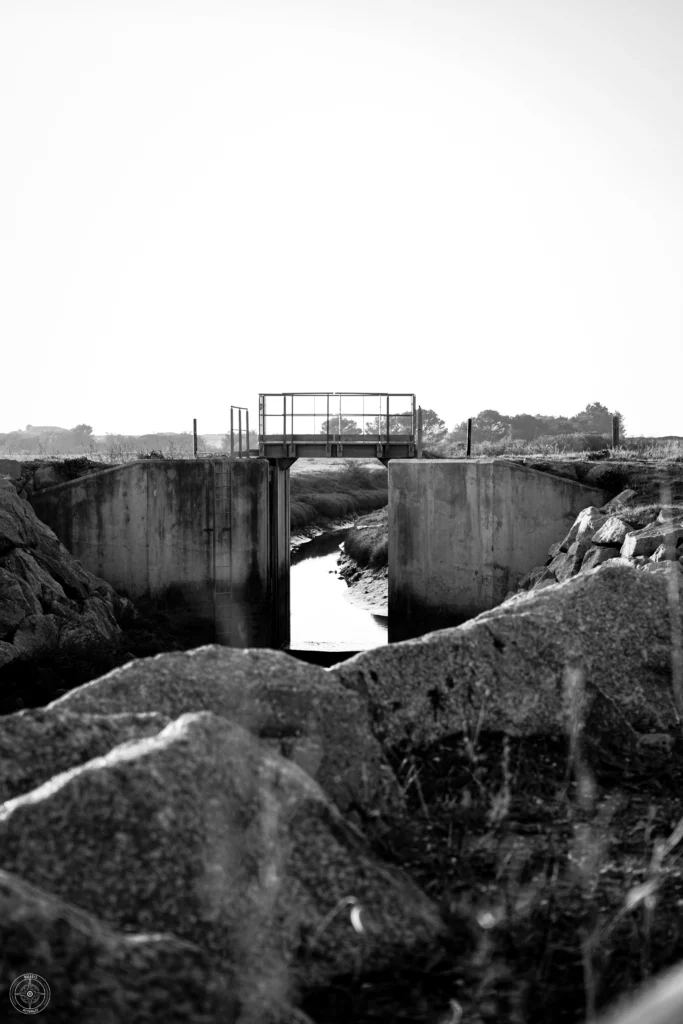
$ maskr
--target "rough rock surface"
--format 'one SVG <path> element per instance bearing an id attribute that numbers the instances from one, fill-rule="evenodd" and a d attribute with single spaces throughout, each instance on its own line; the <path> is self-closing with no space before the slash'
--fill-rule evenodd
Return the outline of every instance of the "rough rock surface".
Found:
<path id="1" fill-rule="evenodd" d="M 682 628 L 683 588 L 679 582 L 677 608 L 670 605 L 669 581 L 642 573 L 620 558 L 558 584 L 549 583 L 538 593 L 523 594 L 459 627 L 435 632 L 411 641 L 365 652 L 330 670 L 330 674 L 369 698 L 374 731 L 384 743 L 423 745 L 450 734 L 481 730 L 504 731 L 514 735 L 565 732 L 579 711 L 585 715 L 585 730 L 597 738 L 618 727 L 634 739 L 638 733 L 667 732 L 678 727 L 672 680 L 672 640 Z"/>
<path id="2" fill-rule="evenodd" d="M 23 709 L 15 714 L 0 716 L 0 803 L 30 791 L 48 781 L 54 776 L 106 753 L 123 742 L 157 734 L 170 722 L 169 717 L 159 713 L 82 714 L 66 710 Z"/>
<path id="3" fill-rule="evenodd" d="M 299 661 L 281 652 L 265 649 L 240 650 L 211 645 L 188 652 L 170 652 L 150 658 L 136 660 L 68 693 L 48 706 L 47 712 L 74 711 L 84 713 L 158 712 L 173 719 L 187 712 L 210 711 L 243 726 L 305 769 L 343 812 L 379 813 L 400 807 L 401 797 L 395 778 L 370 728 L 365 701 L 328 677 L 323 669 Z"/>
<path id="4" fill-rule="evenodd" d="M 8 480 L 0 479 L 0 652 L 0 668 L 17 660 L 29 660 L 62 652 L 85 652 L 119 644 L 122 639 L 121 623 L 135 617 L 135 610 L 130 602 L 116 594 L 109 584 L 88 572 L 70 555 L 51 530 L 37 518 L 28 502 L 22 499 Z"/>
<path id="5" fill-rule="evenodd" d="M 623 557 L 633 558 L 638 555 L 652 556 L 661 545 L 671 548 L 672 555 L 678 544 L 683 541 L 683 517 L 679 518 L 673 518 L 632 533 L 624 540 L 621 551 Z"/>
<path id="6" fill-rule="evenodd" d="M 634 489 L 626 489 L 600 509 L 591 507 L 581 511 L 564 540 L 550 546 L 547 566 L 535 566 L 520 582 L 520 591 L 537 590 L 551 582 L 563 582 L 579 573 L 584 573 L 611 559 L 620 558 L 641 570 L 650 563 L 665 560 L 676 560 L 683 556 L 683 506 L 647 502 L 648 495 L 639 495 Z M 511 591 L 505 600 L 516 596 Z"/>
<path id="7" fill-rule="evenodd" d="M 265 1021 L 300 988 L 326 983 L 336 976 L 390 967 L 397 955 L 437 945 L 444 927 L 435 906 L 409 879 L 374 860 L 362 834 L 349 825 L 305 771 L 268 750 L 244 729 L 207 712 L 182 716 L 157 735 L 118 746 L 104 756 L 63 773 L 41 787 L 0 806 L 0 868 L 24 878 L 125 932 L 168 931 L 203 948 L 214 962 L 234 972 L 236 996 L 250 1012 L 239 1020 Z"/>
<path id="8" fill-rule="evenodd" d="M 634 528 L 616 515 L 609 517 L 591 538 L 593 545 L 614 547 L 615 546 L 620 548 L 629 533 L 633 532 Z"/>
<path id="9" fill-rule="evenodd" d="M 55 1024 L 124 1024 L 161 1021 L 176 1024 L 229 1024 L 238 1020 L 229 975 L 218 971 L 202 948 L 169 935 L 124 933 L 114 931 L 97 918 L 14 875 L 0 869 L 0 1007 L 9 1011 L 9 990 L 14 979 L 27 972 L 38 974 L 50 985 L 50 1002 L 39 1018 Z M 18 1011 L 13 1019 L 22 1019 Z"/>

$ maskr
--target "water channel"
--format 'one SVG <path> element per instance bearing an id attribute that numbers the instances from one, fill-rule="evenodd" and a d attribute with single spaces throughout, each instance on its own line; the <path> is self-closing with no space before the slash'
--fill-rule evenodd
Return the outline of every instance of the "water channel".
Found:
<path id="1" fill-rule="evenodd" d="M 289 651 L 303 660 L 329 665 L 349 657 L 354 653 L 386 644 L 388 640 L 388 618 L 366 610 L 348 601 L 348 585 L 338 574 L 337 558 L 348 529 L 328 532 L 303 545 L 291 557 L 290 584 L 290 609 L 291 631 Z"/>

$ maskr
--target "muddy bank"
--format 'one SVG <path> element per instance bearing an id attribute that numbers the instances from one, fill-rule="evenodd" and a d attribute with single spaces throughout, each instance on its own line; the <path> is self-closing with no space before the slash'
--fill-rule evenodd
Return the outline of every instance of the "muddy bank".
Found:
<path id="1" fill-rule="evenodd" d="M 352 528 L 360 517 L 355 515 L 336 519 L 327 519 L 321 516 L 314 523 L 291 532 L 290 539 L 290 551 L 292 555 L 306 544 L 315 539 L 329 533 Z"/>
<path id="2" fill-rule="evenodd" d="M 378 614 L 388 615 L 388 508 L 386 507 L 368 515 L 358 517 L 353 528 L 346 536 L 343 550 L 337 562 L 340 574 L 345 580 L 349 589 L 347 595 L 349 602 Z"/>

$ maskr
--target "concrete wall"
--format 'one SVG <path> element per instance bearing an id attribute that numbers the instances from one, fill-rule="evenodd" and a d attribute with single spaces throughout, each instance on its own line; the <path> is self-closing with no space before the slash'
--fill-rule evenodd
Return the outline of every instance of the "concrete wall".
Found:
<path id="1" fill-rule="evenodd" d="M 231 646 L 268 646 L 272 639 L 273 624 L 270 575 L 269 500 L 269 466 L 266 460 L 146 460 L 107 470 L 34 493 L 30 500 L 38 516 L 53 529 L 64 545 L 87 569 L 108 581 L 117 590 L 133 599 L 145 597 L 161 598 L 171 586 L 179 590 L 196 616 L 215 622 L 218 641 Z"/>
<path id="2" fill-rule="evenodd" d="M 562 539 L 583 507 L 604 504 L 604 492 L 567 479 L 497 459 L 470 460 L 396 460 L 389 462 L 389 640 L 400 640 L 447 625 L 456 625 L 502 602 L 506 595 L 533 566 L 546 563 L 549 545 Z"/>

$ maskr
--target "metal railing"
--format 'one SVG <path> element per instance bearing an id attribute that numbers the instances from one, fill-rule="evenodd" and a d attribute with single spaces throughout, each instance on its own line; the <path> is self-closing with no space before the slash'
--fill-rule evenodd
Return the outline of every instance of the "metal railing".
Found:
<path id="1" fill-rule="evenodd" d="M 249 413 L 248 408 L 230 405 L 230 453 L 233 458 L 235 454 L 235 410 L 237 413 L 237 444 L 238 450 L 237 454 L 240 458 L 249 456 Z M 245 434 L 246 432 L 246 440 L 243 447 L 243 413 L 245 413 L 246 421 Z"/>
<path id="2" fill-rule="evenodd" d="M 414 442 L 416 430 L 416 412 L 415 395 L 408 393 L 339 393 L 318 392 L 310 393 L 259 394 L 259 442 L 280 441 L 286 445 L 306 441 L 324 444 L 349 442 L 373 444 L 388 443 L 392 440 Z"/>

